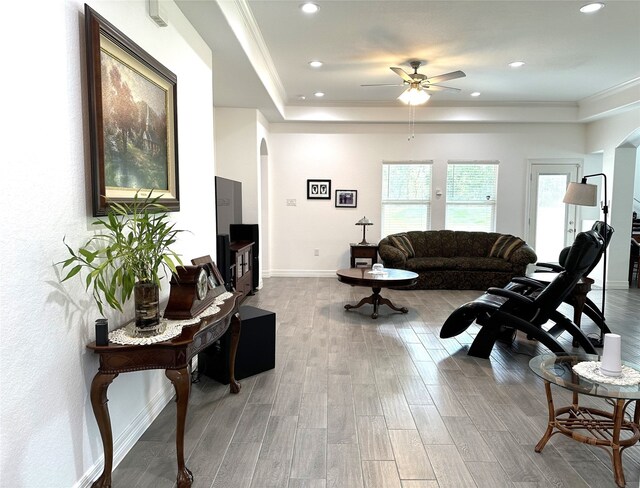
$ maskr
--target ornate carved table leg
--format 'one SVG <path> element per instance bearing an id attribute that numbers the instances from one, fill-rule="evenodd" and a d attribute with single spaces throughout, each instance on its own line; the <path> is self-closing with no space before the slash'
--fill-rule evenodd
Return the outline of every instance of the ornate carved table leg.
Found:
<path id="1" fill-rule="evenodd" d="M 234 394 L 240 393 L 241 385 L 235 378 L 235 366 L 236 354 L 238 346 L 241 329 L 241 321 L 238 313 L 235 313 L 231 320 L 231 340 L 229 360 L 230 386 L 230 392 Z"/>
<path id="2" fill-rule="evenodd" d="M 176 444 L 178 469 L 177 480 L 177 488 L 187 488 L 191 487 L 193 479 L 193 475 L 187 468 L 184 459 L 184 439 L 185 427 L 191 381 L 187 367 L 177 370 L 166 370 L 165 374 L 170 380 L 174 386 L 176 392 L 177 418 Z"/>
<path id="3" fill-rule="evenodd" d="M 104 451 L 104 468 L 100 477 L 92 484 L 92 488 L 110 488 L 113 463 L 113 440 L 109 413 L 107 403 L 107 390 L 112 381 L 119 375 L 117 373 L 111 374 L 107 374 L 98 372 L 94 377 L 92 382 L 90 396 L 93 410 L 98 426 L 100 433 Z"/>
<path id="4" fill-rule="evenodd" d="M 547 381 L 545 381 L 545 389 L 548 405 L 548 425 L 546 431 L 541 439 L 535 447 L 535 452 L 540 453 L 545 446 L 551 436 L 552 436 L 556 421 L 555 409 L 553 401 L 550 383 Z"/>

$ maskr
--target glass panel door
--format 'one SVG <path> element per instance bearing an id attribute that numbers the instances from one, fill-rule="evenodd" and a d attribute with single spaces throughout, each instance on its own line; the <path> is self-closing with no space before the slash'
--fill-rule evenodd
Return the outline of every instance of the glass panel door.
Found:
<path id="1" fill-rule="evenodd" d="M 535 250 L 539 261 L 546 262 L 557 262 L 560 251 L 573 242 L 576 229 L 576 207 L 562 202 L 569 182 L 576 181 L 578 165 L 533 164 L 531 176 L 529 235 L 530 244 Z"/>

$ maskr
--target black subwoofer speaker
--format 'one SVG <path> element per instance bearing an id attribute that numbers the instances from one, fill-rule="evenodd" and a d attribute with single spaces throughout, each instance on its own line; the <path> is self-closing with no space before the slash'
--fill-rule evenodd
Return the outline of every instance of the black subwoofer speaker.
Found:
<path id="1" fill-rule="evenodd" d="M 241 330 L 235 364 L 235 378 L 239 380 L 275 368 L 276 329 L 276 313 L 249 306 L 240 306 Z M 198 372 L 203 374 L 223 384 L 229 384 L 229 360 L 231 337 L 230 328 L 219 341 L 201 352 L 198 356 Z"/>

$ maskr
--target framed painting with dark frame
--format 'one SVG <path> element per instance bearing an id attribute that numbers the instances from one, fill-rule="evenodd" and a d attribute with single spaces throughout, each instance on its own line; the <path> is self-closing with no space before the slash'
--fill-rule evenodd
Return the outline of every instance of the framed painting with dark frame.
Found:
<path id="1" fill-rule="evenodd" d="M 159 201 L 170 211 L 180 210 L 179 197 L 177 132 L 177 77 L 105 19 L 85 4 L 85 23 L 89 102 L 93 216 L 106 215 L 110 202 L 130 203 L 137 191 L 144 198 L 153 190 L 155 195 L 162 194 Z"/>
<path id="2" fill-rule="evenodd" d="M 353 208 L 357 208 L 357 190 L 335 190 L 335 207 Z"/>
<path id="3" fill-rule="evenodd" d="M 331 180 L 319 179 L 307 179 L 307 199 L 331 199 Z"/>

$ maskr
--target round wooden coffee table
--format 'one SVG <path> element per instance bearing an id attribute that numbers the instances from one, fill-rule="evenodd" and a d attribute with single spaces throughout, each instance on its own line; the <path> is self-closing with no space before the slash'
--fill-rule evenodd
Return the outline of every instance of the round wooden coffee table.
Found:
<path id="1" fill-rule="evenodd" d="M 349 268 L 347 269 L 341 269 L 336 272 L 339 281 L 355 286 L 364 286 L 372 288 L 373 294 L 360 300 L 356 305 L 347 304 L 343 307 L 348 310 L 354 308 L 358 308 L 365 304 L 373 304 L 373 312 L 371 316 L 375 320 L 378 316 L 378 310 L 380 305 L 387 305 L 393 310 L 405 313 L 409 312 L 406 307 L 397 307 L 388 299 L 380 296 L 380 292 L 382 288 L 394 286 L 395 287 L 414 285 L 417 281 L 419 275 L 410 271 L 396 269 L 384 268 L 384 273 L 380 274 L 373 274 L 371 268 Z"/>

